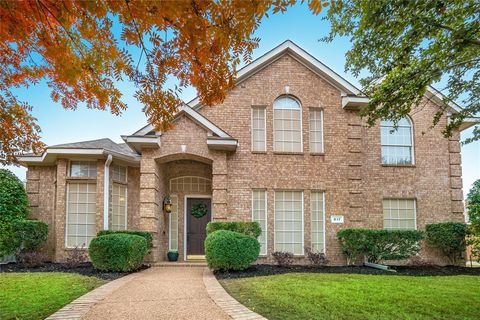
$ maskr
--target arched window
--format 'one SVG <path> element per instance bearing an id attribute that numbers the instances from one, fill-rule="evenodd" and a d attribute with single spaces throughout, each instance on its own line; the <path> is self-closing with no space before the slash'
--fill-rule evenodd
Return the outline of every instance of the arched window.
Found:
<path id="1" fill-rule="evenodd" d="M 302 152 L 302 133 L 301 110 L 301 106 L 298 100 L 288 95 L 278 97 L 273 103 L 274 119 L 274 151 L 283 152 Z"/>
<path id="2" fill-rule="evenodd" d="M 413 164 L 413 143 L 412 124 L 409 118 L 405 117 L 400 120 L 395 128 L 393 121 L 385 120 L 381 121 L 380 125 L 381 131 L 381 148 L 382 162 L 383 164 L 404 165 L 409 165 Z"/>

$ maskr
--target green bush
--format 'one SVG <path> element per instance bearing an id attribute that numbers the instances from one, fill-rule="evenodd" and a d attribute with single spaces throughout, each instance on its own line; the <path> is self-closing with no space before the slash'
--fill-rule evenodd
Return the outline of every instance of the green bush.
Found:
<path id="1" fill-rule="evenodd" d="M 455 264 L 458 258 L 460 258 L 465 251 L 466 245 L 467 226 L 465 223 L 457 222 L 443 222 L 445 223 L 428 224 L 426 227 L 426 237 L 428 244 L 440 250 L 445 256 L 449 258 L 451 263 Z"/>
<path id="2" fill-rule="evenodd" d="M 338 232 L 337 236 L 341 244 L 342 252 L 346 255 L 348 264 L 353 263 L 358 257 L 363 255 L 369 262 L 377 263 L 382 260 L 399 260 L 408 258 L 417 254 L 421 250 L 420 242 L 424 237 L 424 233 L 416 230 L 395 230 L 373 229 L 345 229 Z"/>
<path id="3" fill-rule="evenodd" d="M 227 230 L 221 230 L 209 233 L 205 241 L 205 253 L 207 262 L 209 267 L 214 270 L 243 270 L 247 268 L 258 258 L 260 251 L 260 245 L 258 241 L 251 236 L 245 235 L 240 233 Z"/>
<path id="4" fill-rule="evenodd" d="M 227 230 L 239 233 L 257 238 L 261 235 L 262 230 L 258 222 L 246 221 L 232 221 L 226 222 L 214 221 L 208 223 L 206 229 L 207 235 L 216 231 L 221 230 Z"/>
<path id="5" fill-rule="evenodd" d="M 147 243 L 144 237 L 136 235 L 121 233 L 114 234 L 109 234 L 97 237 L 90 242 L 89 251 L 89 255 L 94 267 L 97 269 L 104 271 L 119 271 L 124 272 L 136 270 L 142 266 L 147 250 Z"/>
<path id="6" fill-rule="evenodd" d="M 37 251 L 46 243 L 48 235 L 48 226 L 45 222 L 36 220 L 25 220 L 18 223 L 19 227 L 19 231 L 22 244 L 22 249 L 25 251 Z"/>
<path id="7" fill-rule="evenodd" d="M 128 234 L 140 236 L 144 238 L 145 238 L 147 245 L 148 252 L 152 249 L 153 245 L 153 237 L 151 232 L 144 231 L 130 230 L 102 230 L 97 233 L 97 236 L 102 236 L 112 234 Z"/>
<path id="8" fill-rule="evenodd" d="M 13 221 L 25 219 L 28 214 L 28 198 L 23 184 L 11 171 L 4 169 L 0 169 L 0 224 L 8 223 Z"/>

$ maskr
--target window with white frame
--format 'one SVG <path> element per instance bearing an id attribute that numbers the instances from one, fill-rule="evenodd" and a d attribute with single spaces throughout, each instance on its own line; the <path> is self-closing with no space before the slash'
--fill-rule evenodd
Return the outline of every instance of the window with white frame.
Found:
<path id="1" fill-rule="evenodd" d="M 274 206 L 275 210 L 274 233 L 275 236 L 274 251 L 283 251 L 290 252 L 296 255 L 303 255 L 303 191 L 275 191 L 275 202 Z"/>
<path id="2" fill-rule="evenodd" d="M 112 188 L 112 230 L 127 230 L 127 186 L 122 184 L 117 183 L 113 183 Z"/>
<path id="3" fill-rule="evenodd" d="M 67 184 L 67 207 L 66 242 L 66 247 L 72 248 L 77 246 L 80 247 L 85 246 L 87 248 L 90 242 L 96 235 L 96 183 L 75 183 L 71 182 Z"/>
<path id="4" fill-rule="evenodd" d="M 201 177 L 189 176 L 184 176 L 182 177 L 172 178 L 170 181 L 170 192 L 175 193 L 181 192 L 186 193 L 192 193 L 199 192 L 203 193 L 210 192 L 212 187 L 212 183 L 210 179 L 205 178 Z"/>
<path id="5" fill-rule="evenodd" d="M 324 198 L 324 192 L 318 192 L 314 191 L 316 192 L 311 192 L 310 200 L 311 220 L 311 230 L 312 252 L 324 252 L 325 246 L 325 233 Z"/>
<path id="6" fill-rule="evenodd" d="M 413 164 L 413 151 L 412 124 L 408 117 L 405 117 L 400 120 L 395 128 L 393 121 L 382 120 L 380 124 L 381 134 L 381 150 L 382 162 L 383 164 L 404 165 L 408 165 Z"/>
<path id="7" fill-rule="evenodd" d="M 70 164 L 69 176 L 72 177 L 96 177 L 97 173 L 97 162 L 95 161 L 71 161 Z"/>
<path id="8" fill-rule="evenodd" d="M 310 153 L 323 153 L 323 110 L 318 108 L 310 108 L 310 115 L 309 122 L 310 126 L 309 128 L 310 134 Z"/>
<path id="9" fill-rule="evenodd" d="M 261 246 L 260 253 L 262 255 L 267 255 L 267 195 L 266 190 L 262 189 L 256 189 L 252 191 L 252 221 L 255 221 L 259 223 L 261 228 L 262 232 L 258 240 Z"/>
<path id="10" fill-rule="evenodd" d="M 273 102 L 274 120 L 274 151 L 281 152 L 303 152 L 302 143 L 302 132 L 301 109 L 300 103 L 293 97 L 286 95 L 278 98 Z"/>
<path id="11" fill-rule="evenodd" d="M 384 199 L 383 202 L 384 226 L 385 229 L 416 229 L 416 201 L 413 199 Z"/>
<path id="12" fill-rule="evenodd" d="M 178 199 L 177 195 L 172 195 L 170 196 L 172 203 L 172 210 L 169 216 L 169 250 L 177 250 L 178 252 Z"/>
<path id="13" fill-rule="evenodd" d="M 266 151 L 266 108 L 259 106 L 253 106 L 252 109 L 252 151 Z"/>
<path id="14" fill-rule="evenodd" d="M 118 165 L 113 165 L 112 168 L 112 179 L 115 181 L 125 183 L 127 182 L 127 167 Z"/>

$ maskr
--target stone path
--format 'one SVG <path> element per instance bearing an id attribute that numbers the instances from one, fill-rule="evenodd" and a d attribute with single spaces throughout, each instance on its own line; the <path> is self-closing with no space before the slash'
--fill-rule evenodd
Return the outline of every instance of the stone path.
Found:
<path id="1" fill-rule="evenodd" d="M 176 267 L 154 267 L 138 273 L 136 277 L 117 288 L 103 299 L 97 302 L 83 318 L 91 320 L 113 319 L 117 320 L 124 319 L 207 319 L 211 320 L 222 319 L 232 319 L 212 300 L 207 291 L 203 279 L 204 267 Z"/>

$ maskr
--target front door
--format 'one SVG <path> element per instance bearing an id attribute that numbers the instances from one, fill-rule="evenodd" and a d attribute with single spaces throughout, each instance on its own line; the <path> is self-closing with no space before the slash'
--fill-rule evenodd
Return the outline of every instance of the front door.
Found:
<path id="1" fill-rule="evenodd" d="M 204 242 L 206 238 L 206 226 L 211 219 L 211 199 L 201 198 L 187 198 L 186 214 L 187 216 L 187 255 L 204 255 Z"/>

